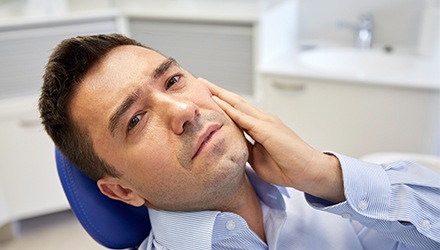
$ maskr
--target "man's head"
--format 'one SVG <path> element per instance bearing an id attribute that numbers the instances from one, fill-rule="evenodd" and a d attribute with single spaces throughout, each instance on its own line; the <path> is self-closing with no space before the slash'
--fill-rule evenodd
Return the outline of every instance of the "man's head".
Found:
<path id="1" fill-rule="evenodd" d="M 61 151 L 85 173 L 97 181 L 102 192 L 111 197 L 137 206 L 145 204 L 163 209 L 178 210 L 204 209 L 217 206 L 228 193 L 236 190 L 243 180 L 244 167 L 248 154 L 243 134 L 211 98 L 211 94 L 205 85 L 179 66 L 172 58 L 168 58 L 128 38 L 118 35 L 101 35 L 64 40 L 55 50 L 47 65 L 40 103 L 40 112 L 47 131 Z"/>

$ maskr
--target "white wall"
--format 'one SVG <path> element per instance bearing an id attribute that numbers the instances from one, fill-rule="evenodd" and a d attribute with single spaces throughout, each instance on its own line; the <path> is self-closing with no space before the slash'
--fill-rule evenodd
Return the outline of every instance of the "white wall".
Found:
<path id="1" fill-rule="evenodd" d="M 336 26 L 336 22 L 341 21 L 356 22 L 359 15 L 368 12 L 373 15 L 375 24 L 373 43 L 384 45 L 392 45 L 417 46 L 420 20 L 425 1 L 421 0 L 365 0 L 361 1 L 345 0 L 301 0 L 300 3 L 299 20 L 300 18 L 299 38 L 309 40 L 319 40 L 334 41 L 346 43 L 353 43 L 353 33 L 347 29 L 341 29 Z"/>

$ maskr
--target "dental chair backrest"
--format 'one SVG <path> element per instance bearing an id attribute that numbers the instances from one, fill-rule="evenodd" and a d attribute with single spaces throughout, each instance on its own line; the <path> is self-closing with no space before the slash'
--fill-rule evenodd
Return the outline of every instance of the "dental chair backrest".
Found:
<path id="1" fill-rule="evenodd" d="M 90 179 L 86 176 L 74 165 L 56 148 L 56 163 L 60 180 L 69 203 L 76 217 L 84 228 L 93 239 L 105 247 L 115 249 L 137 248 L 140 244 L 148 235 L 151 228 L 147 207 L 134 207 L 125 203 L 111 199 L 101 193 L 95 182 Z"/>

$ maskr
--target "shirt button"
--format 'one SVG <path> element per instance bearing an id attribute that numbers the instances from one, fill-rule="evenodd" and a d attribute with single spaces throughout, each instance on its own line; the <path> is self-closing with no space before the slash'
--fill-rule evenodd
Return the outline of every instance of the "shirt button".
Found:
<path id="1" fill-rule="evenodd" d="M 345 219 L 350 219 L 351 218 L 351 214 L 347 213 L 343 213 L 342 215 L 341 213 L 341 217 Z"/>
<path id="2" fill-rule="evenodd" d="M 425 219 L 421 221 L 421 224 L 423 228 L 428 229 L 429 229 L 431 225 L 430 226 L 430 221 Z"/>
<path id="3" fill-rule="evenodd" d="M 234 221 L 230 220 L 228 222 L 227 220 L 226 227 L 229 231 L 230 229 L 230 231 L 235 229 L 235 225 L 236 226 Z"/>
<path id="4" fill-rule="evenodd" d="M 365 200 L 361 200 L 358 204 L 359 209 L 364 210 L 368 208 L 369 203 Z"/>

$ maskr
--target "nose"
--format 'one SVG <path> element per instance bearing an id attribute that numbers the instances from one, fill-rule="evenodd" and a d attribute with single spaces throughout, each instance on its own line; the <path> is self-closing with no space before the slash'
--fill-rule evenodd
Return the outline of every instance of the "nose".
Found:
<path id="1" fill-rule="evenodd" d="M 164 94 L 157 98 L 159 99 L 156 105 L 158 105 L 159 109 L 159 114 L 164 120 L 165 124 L 169 125 L 171 129 L 174 133 L 179 135 L 183 133 L 185 124 L 193 122 L 194 120 L 200 113 L 199 107 L 193 102 L 185 98 L 173 96 L 166 95 Z"/>

